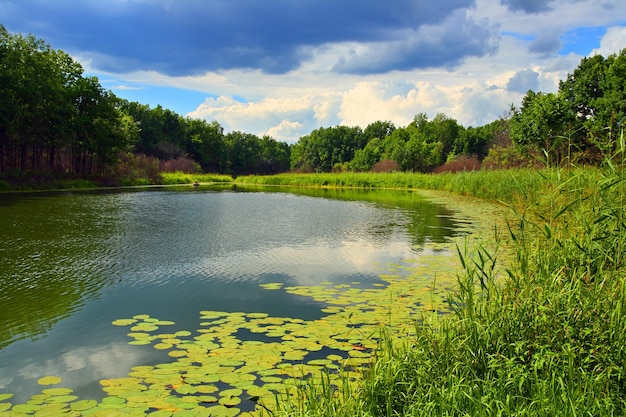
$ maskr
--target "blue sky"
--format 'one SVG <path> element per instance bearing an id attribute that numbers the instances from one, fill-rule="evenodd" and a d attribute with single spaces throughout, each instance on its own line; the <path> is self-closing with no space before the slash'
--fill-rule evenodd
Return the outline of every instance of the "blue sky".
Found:
<path id="1" fill-rule="evenodd" d="M 467 126 L 485 124 L 501 116 L 511 104 L 519 104 L 526 90 L 556 91 L 558 81 L 574 70 L 582 58 L 599 52 L 605 56 L 626 48 L 626 0 L 331 0 L 63 0 L 0 0 L 0 21 L 11 33 L 30 33 L 71 54 L 91 74 L 98 76 L 103 86 L 122 98 L 171 109 L 183 115 L 217 121 L 228 131 L 239 130 L 291 142 L 321 126 L 348 125 L 364 126 L 378 120 L 390 120 L 400 127 L 408 124 L 417 113 L 443 113 Z"/>

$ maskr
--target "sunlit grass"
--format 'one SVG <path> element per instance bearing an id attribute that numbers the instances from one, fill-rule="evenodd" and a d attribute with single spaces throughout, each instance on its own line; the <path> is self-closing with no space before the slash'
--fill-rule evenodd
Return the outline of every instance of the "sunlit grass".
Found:
<path id="1" fill-rule="evenodd" d="M 509 203 L 523 199 L 528 200 L 536 200 L 544 188 L 555 182 L 557 174 L 554 170 L 526 170 L 478 171 L 472 171 L 455 173 L 425 174 L 401 172 L 387 173 L 324 173 L 304 174 L 292 173 L 269 176 L 249 176 L 237 178 L 236 183 L 249 184 L 336 188 L 345 187 L 372 189 L 382 188 L 389 189 L 422 189 L 447 191 L 462 195 L 469 195 L 486 199 L 503 201 Z"/>
<path id="2" fill-rule="evenodd" d="M 502 236 L 513 240 L 517 255 L 512 262 L 506 262 L 506 279 L 495 276 L 500 262 L 498 251 L 479 245 L 459 245 L 459 255 L 465 271 L 458 277 L 458 290 L 452 295 L 451 304 L 457 306 L 455 315 L 437 322 L 415 322 L 415 339 L 403 340 L 386 331 L 381 335 L 376 360 L 357 392 L 352 388 L 349 396 L 343 395 L 344 388 L 329 392 L 311 389 L 310 397 L 299 403 L 299 411 L 290 410 L 282 415 L 333 416 L 602 416 L 624 415 L 626 407 L 626 315 L 625 257 L 626 239 L 624 148 L 623 142 L 614 158 L 607 158 L 605 168 L 589 170 L 526 172 L 527 176 L 539 175 L 540 180 L 520 177 L 509 186 L 519 195 L 500 199 L 525 204 L 513 206 L 508 230 L 502 231 Z M 502 174 L 482 173 L 483 185 L 500 189 L 499 179 Z M 537 189 L 526 188 L 536 180 Z"/>
<path id="3" fill-rule="evenodd" d="M 175 172 L 171 173 L 162 173 L 161 176 L 163 185 L 192 184 L 196 181 L 201 184 L 220 183 L 224 183 L 233 181 L 232 176 L 221 174 L 191 174 L 180 172 Z"/>

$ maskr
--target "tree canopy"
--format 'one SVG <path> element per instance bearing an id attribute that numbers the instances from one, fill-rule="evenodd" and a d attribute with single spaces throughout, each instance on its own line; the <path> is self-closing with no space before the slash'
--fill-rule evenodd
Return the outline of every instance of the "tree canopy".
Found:
<path id="1" fill-rule="evenodd" d="M 557 93 L 527 91 L 518 110 L 512 105 L 510 111 L 498 120 L 483 126 L 465 127 L 442 113 L 431 119 L 424 113 L 418 113 L 407 126 L 399 127 L 388 121 L 374 121 L 365 128 L 345 126 L 321 127 L 301 137 L 293 145 L 239 131 L 225 133 L 219 122 L 186 118 L 168 109 L 123 100 L 103 88 L 96 77 L 85 76 L 82 67 L 67 54 L 32 36 L 12 35 L 0 24 L 0 177 L 21 171 L 52 171 L 84 176 L 112 174 L 120 161 L 126 166 L 133 161 L 133 155 L 151 158 L 164 169 L 177 169 L 183 166 L 209 172 L 235 175 L 270 174 L 292 170 L 309 172 L 358 171 L 393 169 L 416 172 L 431 172 L 456 160 L 472 159 L 471 170 L 484 159 L 488 166 L 497 168 L 528 163 L 532 151 L 548 164 L 581 161 L 590 162 L 612 150 L 617 134 L 622 133 L 626 119 L 626 50 L 605 58 L 599 55 L 582 59 L 578 67 L 561 82 Z"/>

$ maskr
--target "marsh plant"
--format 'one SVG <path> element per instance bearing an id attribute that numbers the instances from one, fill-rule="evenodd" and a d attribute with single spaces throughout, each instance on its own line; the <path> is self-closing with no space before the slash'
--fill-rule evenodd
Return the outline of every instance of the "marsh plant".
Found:
<path id="1" fill-rule="evenodd" d="M 605 158 L 605 166 L 600 170 L 553 171 L 541 174 L 546 180 L 540 192 L 530 196 L 520 189 L 507 230 L 501 236 L 514 243 L 514 262 L 499 262 L 497 247 L 459 245 L 458 254 L 464 269 L 450 303 L 456 307 L 455 314 L 439 321 L 416 321 L 414 339 L 398 339 L 383 328 L 374 363 L 357 390 L 353 385 L 328 392 L 321 388 L 313 389 L 300 412 L 289 410 L 290 415 L 359 416 L 603 416 L 623 415 L 626 409 L 626 290 L 624 283 L 626 233 L 624 160 L 624 139 L 622 135 L 612 154 Z"/>

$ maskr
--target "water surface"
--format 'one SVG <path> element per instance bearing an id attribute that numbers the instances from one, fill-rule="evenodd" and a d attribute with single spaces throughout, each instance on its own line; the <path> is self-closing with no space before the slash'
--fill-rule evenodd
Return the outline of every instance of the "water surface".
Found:
<path id="1" fill-rule="evenodd" d="M 101 398 L 100 379 L 126 376 L 131 366 L 161 362 L 164 354 L 149 347 L 128 346 L 127 329 L 111 326 L 112 320 L 143 314 L 177 322 L 172 331 L 197 328 L 201 310 L 263 312 L 275 316 L 310 320 L 323 316 L 321 304 L 309 298 L 261 289 L 260 283 L 280 282 L 289 285 L 314 285 L 322 282 L 347 283 L 369 286 L 382 283 L 379 276 L 386 266 L 416 257 L 432 243 L 444 242 L 467 226 L 456 213 L 413 192 L 302 191 L 298 193 L 200 189 L 146 191 L 0 195 L 0 392 L 14 392 L 16 402 L 23 401 L 40 389 L 35 381 L 43 375 L 58 375 L 82 398 Z"/>

